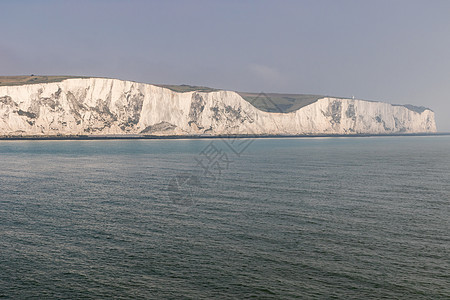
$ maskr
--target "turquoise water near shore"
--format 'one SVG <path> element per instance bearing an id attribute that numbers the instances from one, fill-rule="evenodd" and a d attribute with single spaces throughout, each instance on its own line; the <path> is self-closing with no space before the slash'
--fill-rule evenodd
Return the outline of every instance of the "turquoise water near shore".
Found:
<path id="1" fill-rule="evenodd" d="M 272 139 L 50 141 L 0 141 L 0 298 L 135 298 L 164 299 L 182 298 L 199 299 L 221 298 L 306 299 L 450 299 L 450 136 L 431 136 L 425 137 L 312 138 Z"/>

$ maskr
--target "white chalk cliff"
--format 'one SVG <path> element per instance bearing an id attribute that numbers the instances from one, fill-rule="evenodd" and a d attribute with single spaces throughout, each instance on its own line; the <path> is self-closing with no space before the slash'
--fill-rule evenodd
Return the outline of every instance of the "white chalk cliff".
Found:
<path id="1" fill-rule="evenodd" d="M 403 106 L 354 99 L 322 98 L 293 112 L 285 113 L 266 112 L 256 108 L 237 93 L 232 91 L 196 92 L 178 93 L 166 88 L 153 85 L 112 79 L 93 78 L 67 79 L 60 82 L 14 86 L 0 86 L 0 136 L 63 135 L 130 135 L 134 134 L 153 135 L 214 135 L 237 134 L 291 135 L 314 134 L 375 134 L 436 132 L 434 115 L 430 109 L 413 109 Z"/>

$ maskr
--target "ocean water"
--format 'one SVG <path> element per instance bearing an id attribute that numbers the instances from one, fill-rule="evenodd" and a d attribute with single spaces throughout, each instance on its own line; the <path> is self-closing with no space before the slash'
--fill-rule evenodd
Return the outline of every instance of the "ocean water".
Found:
<path id="1" fill-rule="evenodd" d="M 210 299 L 381 299 L 450 299 L 450 136 L 430 137 L 315 138 L 238 140 L 117 140 L 93 141 L 0 141 L 0 298 L 22 299 L 31 298 L 79 299 L 83 298 Z"/>

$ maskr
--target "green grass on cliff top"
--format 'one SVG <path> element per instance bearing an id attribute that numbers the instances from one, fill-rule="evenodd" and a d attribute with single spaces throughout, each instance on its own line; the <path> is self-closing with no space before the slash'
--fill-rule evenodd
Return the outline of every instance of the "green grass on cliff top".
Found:
<path id="1" fill-rule="evenodd" d="M 30 76 L 0 76 L 0 86 L 13 86 L 31 84 L 49 83 L 56 82 L 60 82 L 66 79 L 81 78 L 87 78 L 89 77 L 77 76 L 48 76 L 36 75 L 32 75 Z"/>

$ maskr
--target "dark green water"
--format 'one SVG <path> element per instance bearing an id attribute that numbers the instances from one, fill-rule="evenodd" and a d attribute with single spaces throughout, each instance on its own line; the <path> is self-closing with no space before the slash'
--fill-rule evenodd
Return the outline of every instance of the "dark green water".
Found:
<path id="1" fill-rule="evenodd" d="M 135 298 L 238 299 L 249 298 L 274 299 L 450 299 L 450 137 L 407 137 L 296 139 L 257 139 L 239 156 L 220 140 L 50 141 L 0 142 L 0 298 Z M 206 149 L 226 149 L 227 163 L 206 172 L 199 162 L 209 162 Z M 195 178 L 187 183 L 182 178 Z"/>

